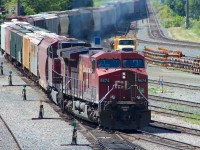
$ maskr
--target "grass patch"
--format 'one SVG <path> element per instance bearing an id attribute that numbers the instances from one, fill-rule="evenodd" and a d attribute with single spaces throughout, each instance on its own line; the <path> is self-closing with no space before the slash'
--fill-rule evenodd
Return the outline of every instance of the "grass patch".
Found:
<path id="1" fill-rule="evenodd" d="M 191 29 L 189 30 L 184 29 L 186 28 L 180 27 L 171 27 L 173 28 L 169 28 L 169 30 L 171 37 L 176 39 L 188 41 L 190 40 L 196 42 L 200 42 L 200 38 L 199 35 L 194 32 L 195 31 Z"/>
<path id="2" fill-rule="evenodd" d="M 157 93 L 158 89 L 157 87 L 149 87 L 148 90 L 148 92 L 152 94 L 152 93 L 155 94 Z"/>
<path id="3" fill-rule="evenodd" d="M 93 5 L 94 7 L 98 7 L 102 5 L 104 4 L 102 3 L 113 1 L 111 0 L 93 0 Z"/>
<path id="4" fill-rule="evenodd" d="M 187 106 L 179 105 L 180 104 L 177 104 L 173 105 L 166 105 L 165 108 L 179 111 L 187 112 L 195 114 L 200 116 L 200 111 L 198 109 Z"/>
<path id="5" fill-rule="evenodd" d="M 102 3 L 102 1 L 100 0 L 93 0 L 93 6 L 95 7 L 99 7 Z"/>
<path id="6" fill-rule="evenodd" d="M 190 123 L 198 125 L 200 125 L 200 120 L 193 120 L 195 119 L 186 118 L 185 120 Z"/>
<path id="7" fill-rule="evenodd" d="M 93 5 L 94 7 L 98 7 L 102 5 L 107 2 L 113 2 L 117 0 L 93 0 Z"/>
<path id="8" fill-rule="evenodd" d="M 200 125 L 200 120 L 194 120 L 196 119 L 200 119 L 200 111 L 197 109 L 191 107 L 180 105 L 176 104 L 178 105 L 166 105 L 165 108 L 172 109 L 172 110 L 176 110 L 185 112 L 194 113 L 192 114 L 185 115 L 185 116 L 184 120 L 189 123 Z M 175 114 L 179 114 L 179 112 L 173 112 L 173 111 L 170 113 Z"/>
<path id="9" fill-rule="evenodd" d="M 200 119 L 200 115 L 198 114 L 191 114 L 189 115 L 188 115 L 185 117 L 192 118 Z M 199 121 L 200 123 L 200 120 Z"/>
<path id="10" fill-rule="evenodd" d="M 177 105 L 179 104 L 175 105 L 170 105 L 166 106 L 166 108 L 174 110 L 182 111 L 186 111 L 186 107 L 181 105 Z"/>

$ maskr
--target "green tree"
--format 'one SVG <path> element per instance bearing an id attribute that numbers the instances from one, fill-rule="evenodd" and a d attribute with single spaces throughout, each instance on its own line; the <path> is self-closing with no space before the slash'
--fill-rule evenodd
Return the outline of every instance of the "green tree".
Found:
<path id="1" fill-rule="evenodd" d="M 189 13 L 191 18 L 199 20 L 200 12 L 200 8 L 199 10 L 200 6 L 200 1 L 198 0 L 190 0 L 189 3 Z"/>
<path id="2" fill-rule="evenodd" d="M 23 1 L 22 4 L 25 8 L 26 15 L 27 14 L 32 13 L 32 10 L 35 14 L 36 13 L 51 11 L 55 11 L 66 10 L 70 7 L 68 7 L 70 4 L 70 0 L 33 0 L 35 1 L 31 0 L 25 0 L 27 1 Z"/>
<path id="3" fill-rule="evenodd" d="M 73 8 L 84 7 L 93 6 L 93 0 L 20 0 L 21 4 L 22 7 L 23 5 L 24 11 L 24 15 L 28 15 L 35 14 L 42 12 L 53 11 L 60 11 L 69 9 Z M 18 0 L 5 0 L 6 7 L 8 10 L 9 4 L 14 3 L 16 4 Z"/>
<path id="4" fill-rule="evenodd" d="M 174 3 L 174 12 L 180 16 L 185 16 L 185 12 L 186 14 L 185 9 L 185 0 L 175 0 Z"/>
<path id="5" fill-rule="evenodd" d="M 172 9 L 175 13 L 176 14 L 180 16 L 185 16 L 186 10 L 186 0 L 164 0 L 164 3 Z M 189 0 L 189 14 L 190 18 L 197 19 L 199 20 L 200 12 L 200 0 Z"/>

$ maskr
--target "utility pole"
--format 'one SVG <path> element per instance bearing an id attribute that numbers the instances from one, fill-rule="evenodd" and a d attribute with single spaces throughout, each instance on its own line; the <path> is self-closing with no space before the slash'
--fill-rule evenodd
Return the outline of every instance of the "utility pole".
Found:
<path id="1" fill-rule="evenodd" d="M 189 0 L 186 0 L 186 14 L 185 27 L 188 28 L 189 26 Z"/>
<path id="2" fill-rule="evenodd" d="M 17 3 L 18 12 L 17 15 L 20 16 L 20 11 L 21 5 L 20 0 L 18 0 Z"/>

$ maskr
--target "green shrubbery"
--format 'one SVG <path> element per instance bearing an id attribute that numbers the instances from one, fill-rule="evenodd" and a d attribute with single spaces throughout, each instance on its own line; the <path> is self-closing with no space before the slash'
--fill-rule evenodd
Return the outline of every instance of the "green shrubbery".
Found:
<path id="1" fill-rule="evenodd" d="M 190 22 L 190 26 L 191 30 L 195 33 L 200 37 L 200 29 L 199 31 L 200 27 L 200 21 L 191 19 Z"/>
<path id="2" fill-rule="evenodd" d="M 0 14 L 0 21 L 5 19 L 6 15 L 4 15 Z"/>
<path id="3" fill-rule="evenodd" d="M 159 2 L 161 0 L 153 0 L 152 2 L 153 8 L 154 6 L 155 12 L 156 12 L 161 24 L 166 28 L 175 27 L 184 27 L 185 25 L 185 16 L 180 16 L 172 10 L 169 6 Z M 199 35 L 200 35 L 200 31 L 199 30 L 200 26 L 200 22 L 199 20 L 198 22 L 199 18 L 194 19 L 190 17 L 190 24 L 189 28 L 192 30 L 193 30 Z"/>
<path id="4" fill-rule="evenodd" d="M 184 25 L 185 18 L 174 13 L 172 9 L 166 5 L 159 3 L 158 0 L 153 0 L 153 4 L 152 2 L 154 9 L 155 7 L 155 12 L 157 13 L 158 19 L 159 19 L 161 24 L 166 28 L 175 27 L 179 27 Z"/>

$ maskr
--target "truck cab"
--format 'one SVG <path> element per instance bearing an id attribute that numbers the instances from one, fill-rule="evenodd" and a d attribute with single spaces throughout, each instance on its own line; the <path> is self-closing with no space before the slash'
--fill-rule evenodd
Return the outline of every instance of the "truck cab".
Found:
<path id="1" fill-rule="evenodd" d="M 115 36 L 114 41 L 111 45 L 111 46 L 114 50 L 119 51 L 117 50 L 132 52 L 130 51 L 134 52 L 132 51 L 137 51 L 137 42 L 135 37 L 119 36 L 117 37 L 116 38 Z"/>

